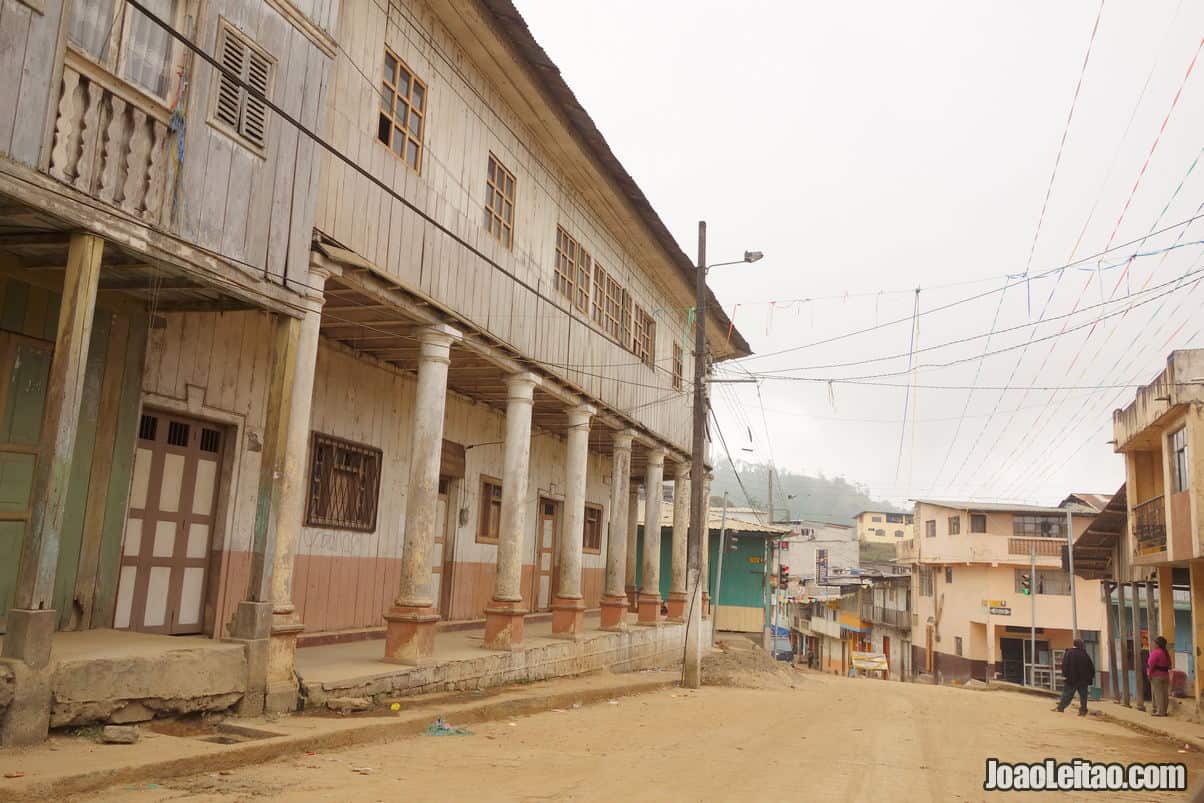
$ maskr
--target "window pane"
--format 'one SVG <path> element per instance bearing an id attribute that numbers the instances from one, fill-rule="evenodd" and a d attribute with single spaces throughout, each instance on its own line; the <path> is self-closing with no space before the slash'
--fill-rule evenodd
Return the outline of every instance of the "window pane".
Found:
<path id="1" fill-rule="evenodd" d="M 410 89 L 410 74 L 403 68 L 399 68 L 399 76 L 397 84 L 397 92 L 404 96 L 408 96 Z"/>
<path id="2" fill-rule="evenodd" d="M 389 118 L 386 114 L 381 114 L 379 118 L 378 131 L 378 139 L 387 145 L 389 144 L 389 135 L 391 126 L 391 122 Z"/>
<path id="3" fill-rule="evenodd" d="M 412 96 L 412 102 L 420 111 L 424 109 L 424 103 L 425 89 L 415 81 L 413 85 Z"/>
<path id="4" fill-rule="evenodd" d="M 421 127 L 421 118 L 416 111 L 411 110 L 409 123 L 410 131 L 416 136 L 420 135 Z"/>
<path id="5" fill-rule="evenodd" d="M 418 154 L 419 150 L 416 142 L 412 140 L 408 140 L 407 158 L 410 165 L 417 169 L 418 165 Z"/>
<path id="6" fill-rule="evenodd" d="M 384 80 L 392 83 L 394 79 L 397 67 L 397 61 L 390 53 L 386 52 L 385 55 L 383 75 Z"/>
<path id="7" fill-rule="evenodd" d="M 92 0 L 92 2 L 77 2 L 72 5 L 72 12 L 68 35 L 72 42 L 100 61 L 104 61 L 108 53 L 108 46 L 113 24 L 115 0 Z"/>
<path id="8" fill-rule="evenodd" d="M 402 95 L 398 95 L 395 99 L 395 106 L 394 113 L 398 121 L 399 121 L 404 125 L 408 115 L 408 105 Z"/>
<path id="9" fill-rule="evenodd" d="M 124 78 L 161 98 L 166 95 L 169 63 L 171 52 L 171 37 L 167 32 L 132 6 L 128 6 L 123 56 L 124 62 L 122 73 Z M 151 13 L 162 20 L 174 23 L 174 10 L 175 0 L 148 0 L 144 4 Z"/>
<path id="10" fill-rule="evenodd" d="M 403 157 L 406 140 L 406 136 L 404 131 L 398 127 L 394 127 L 393 136 L 392 149 L 398 157 Z"/>

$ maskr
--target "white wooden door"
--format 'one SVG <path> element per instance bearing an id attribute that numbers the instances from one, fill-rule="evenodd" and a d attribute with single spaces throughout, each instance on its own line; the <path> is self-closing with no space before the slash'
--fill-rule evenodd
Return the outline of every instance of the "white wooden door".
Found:
<path id="1" fill-rule="evenodd" d="M 442 590 L 444 563 L 444 556 L 447 528 L 448 498 L 448 483 L 447 479 L 440 479 L 437 501 L 435 528 L 434 536 L 429 558 L 432 573 L 431 588 L 433 604 L 436 610 L 442 614 L 441 605 L 443 597 Z"/>
<path id="2" fill-rule="evenodd" d="M 555 591 L 555 554 L 558 518 L 558 502 L 541 498 L 537 529 L 535 577 L 536 589 L 536 608 L 541 611 L 550 610 L 551 598 Z"/>
<path id="3" fill-rule="evenodd" d="M 206 583 L 223 434 L 219 428 L 194 420 L 147 410 L 141 417 L 123 544 L 114 625 L 117 629 L 176 634 L 203 632 Z"/>

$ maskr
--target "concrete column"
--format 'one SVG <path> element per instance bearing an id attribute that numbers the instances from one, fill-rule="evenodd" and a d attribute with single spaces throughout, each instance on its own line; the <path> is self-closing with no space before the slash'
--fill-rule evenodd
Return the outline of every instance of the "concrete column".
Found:
<path id="1" fill-rule="evenodd" d="M 709 559 L 710 505 L 711 487 L 714 475 L 708 472 L 705 479 L 703 512 L 704 524 L 701 536 L 701 572 L 700 581 L 702 585 L 702 616 L 705 620 L 710 618 L 710 596 L 709 592 L 710 584 Z"/>
<path id="2" fill-rule="evenodd" d="M 297 709 L 298 689 L 294 667 L 296 639 L 303 627 L 291 599 L 294 564 L 309 485 L 307 465 L 311 409 L 325 280 L 339 269 L 316 254 L 309 265 L 308 281 L 310 306 L 301 320 L 280 317 L 275 330 L 267 407 L 274 412 L 264 429 L 257 506 L 253 535 L 252 562 L 246 598 L 238 604 L 231 627 L 231 639 L 245 643 L 248 653 L 248 689 L 238 709 L 241 715 L 253 716 L 264 712 L 281 713 Z"/>
<path id="3" fill-rule="evenodd" d="M 1175 616 L 1173 600 L 1173 566 L 1161 566 L 1157 568 L 1158 593 L 1159 634 L 1166 638 L 1168 643 L 1167 650 L 1173 665 L 1176 639 L 1175 626 Z"/>
<path id="4" fill-rule="evenodd" d="M 1104 598 L 1105 610 L 1105 637 L 1101 642 L 1106 644 L 1107 654 L 1107 665 L 1110 678 L 1109 683 L 1113 702 L 1119 703 L 1121 699 L 1120 692 L 1121 674 L 1123 674 L 1123 658 L 1119 663 L 1120 669 L 1118 673 L 1116 619 L 1111 599 L 1114 582 L 1106 580 L 1101 583 L 1101 590 Z"/>
<path id="5" fill-rule="evenodd" d="M 637 609 L 638 599 L 638 588 L 636 582 L 637 570 L 639 563 L 638 537 L 639 517 L 639 485 L 631 481 L 627 512 L 625 580 L 625 588 L 629 610 L 634 613 Z"/>
<path id="6" fill-rule="evenodd" d="M 553 613 L 553 636 L 577 639 L 584 633 L 584 603 L 581 589 L 583 536 L 590 420 L 596 411 L 591 405 L 583 404 L 569 410 L 565 462 L 566 470 L 564 516 L 564 527 L 559 543 L 558 558 L 558 582 L 557 593 L 551 605 Z"/>
<path id="7" fill-rule="evenodd" d="M 438 483 L 451 344 L 460 338 L 460 332 L 446 325 L 436 325 L 422 329 L 414 414 L 409 452 L 410 466 L 405 513 L 405 527 L 400 581 L 397 595 L 392 606 L 383 616 L 387 622 L 384 661 L 416 665 L 429 662 L 433 655 L 435 627 L 439 615 L 434 611 L 431 587 L 430 551 L 433 543 L 437 512 Z"/>
<path id="8" fill-rule="evenodd" d="M 1144 679 L 1144 669 L 1140 658 L 1141 644 L 1140 611 L 1141 611 L 1140 584 L 1134 580 L 1131 584 L 1132 598 L 1131 612 L 1132 624 L 1132 664 L 1134 668 L 1135 700 L 1135 709 L 1139 711 L 1145 711 Z"/>
<path id="9" fill-rule="evenodd" d="M 689 526 L 691 481 L 690 476 L 690 463 L 677 463 L 674 470 L 673 523 L 671 541 L 671 577 L 667 604 L 669 621 L 684 622 L 687 597 L 687 542 Z"/>
<path id="10" fill-rule="evenodd" d="M 642 625 L 655 625 L 659 623 L 661 602 L 659 577 L 661 544 L 661 513 L 663 489 L 664 448 L 650 451 L 647 460 L 645 487 L 646 491 L 641 585 L 638 604 L 638 623 Z"/>
<path id="11" fill-rule="evenodd" d="M 70 237 L 54 350 L 47 384 L 40 442 L 40 453 L 34 477 L 31 515 L 22 545 L 12 606 L 9 610 L 2 655 L 13 674 L 16 686 L 13 701 L 0 727 L 0 744 L 11 747 L 44 741 L 48 732 L 50 704 L 49 671 L 52 635 L 55 629 L 54 588 L 76 440 L 104 243 L 102 238 L 81 232 Z"/>
<path id="12" fill-rule="evenodd" d="M 1189 561 L 1189 570 L 1191 601 L 1192 623 L 1191 643 L 1193 655 L 1197 656 L 1197 663 L 1204 654 L 1204 560 L 1197 559 Z M 1204 672 L 1197 668 L 1194 679 L 1195 695 L 1197 711 L 1204 710 Z"/>
<path id="13" fill-rule="evenodd" d="M 1118 667 L 1121 692 L 1121 702 L 1125 707 L 1130 707 L 1130 690 L 1128 678 L 1128 672 L 1130 668 L 1131 651 L 1125 649 L 1125 643 L 1128 639 L 1128 624 L 1130 619 L 1126 606 L 1126 583 L 1118 582 L 1116 586 L 1118 602 L 1117 613 L 1118 627 Z M 1204 585 L 1204 577 L 1201 584 Z"/>
<path id="14" fill-rule="evenodd" d="M 525 538 L 534 388 L 540 383 L 534 374 L 524 372 L 511 376 L 507 382 L 508 394 L 502 491 L 494 598 L 486 609 L 485 647 L 492 649 L 508 650 L 522 647 L 525 609 L 521 589 L 522 553 Z"/>
<path id="15" fill-rule="evenodd" d="M 626 612 L 628 604 L 625 588 L 628 570 L 629 511 L 628 506 L 632 496 L 630 489 L 630 471 L 633 433 L 630 429 L 615 433 L 612 466 L 611 499 L 604 594 L 601 602 L 601 629 L 620 631 L 626 629 Z"/>

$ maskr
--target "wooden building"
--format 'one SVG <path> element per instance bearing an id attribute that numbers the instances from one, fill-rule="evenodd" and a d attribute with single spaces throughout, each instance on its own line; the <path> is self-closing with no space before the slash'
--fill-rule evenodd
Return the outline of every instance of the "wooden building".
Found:
<path id="1" fill-rule="evenodd" d="M 297 644 L 384 635 L 383 661 L 420 665 L 438 657 L 438 621 L 485 619 L 487 647 L 521 647 L 525 617 L 546 610 L 558 635 L 580 638 L 586 610 L 602 608 L 600 627 L 621 630 L 636 607 L 635 564 L 643 561 L 638 619 L 651 624 L 661 616 L 659 562 L 641 557 L 635 536 L 638 488 L 660 489 L 666 470 L 686 497 L 691 429 L 693 267 L 507 0 L 139 0 L 2 0 L 0 22 L 5 83 L 0 90 L 0 621 L 4 634 L 0 671 L 27 685 L 45 681 L 61 636 L 103 629 L 115 640 L 149 634 L 203 651 L 206 638 L 245 645 L 242 711 L 295 707 Z M 79 721 L 36 695 L 0 713 L 0 739 L 13 744 L 43 737 L 49 724 Z M 749 347 L 712 298 L 706 323 L 711 361 L 746 355 Z M 684 522 L 673 530 L 670 613 L 678 617 L 684 594 Z M 659 522 L 659 492 L 647 514 Z"/>

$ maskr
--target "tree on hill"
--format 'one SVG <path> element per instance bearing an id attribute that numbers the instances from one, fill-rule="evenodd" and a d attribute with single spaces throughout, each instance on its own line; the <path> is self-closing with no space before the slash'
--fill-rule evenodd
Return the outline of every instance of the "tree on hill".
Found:
<path id="1" fill-rule="evenodd" d="M 846 524 L 861 511 L 903 512 L 891 503 L 873 498 L 867 486 L 838 477 L 812 476 L 779 469 L 774 472 L 774 520 L 810 519 Z M 769 463 L 736 463 L 740 481 L 726 460 L 715 467 L 711 494 L 716 505 L 726 491 L 731 506 L 744 506 L 748 504 L 763 510 L 768 510 L 769 476 Z M 741 487 L 741 481 L 749 496 L 747 501 Z"/>

